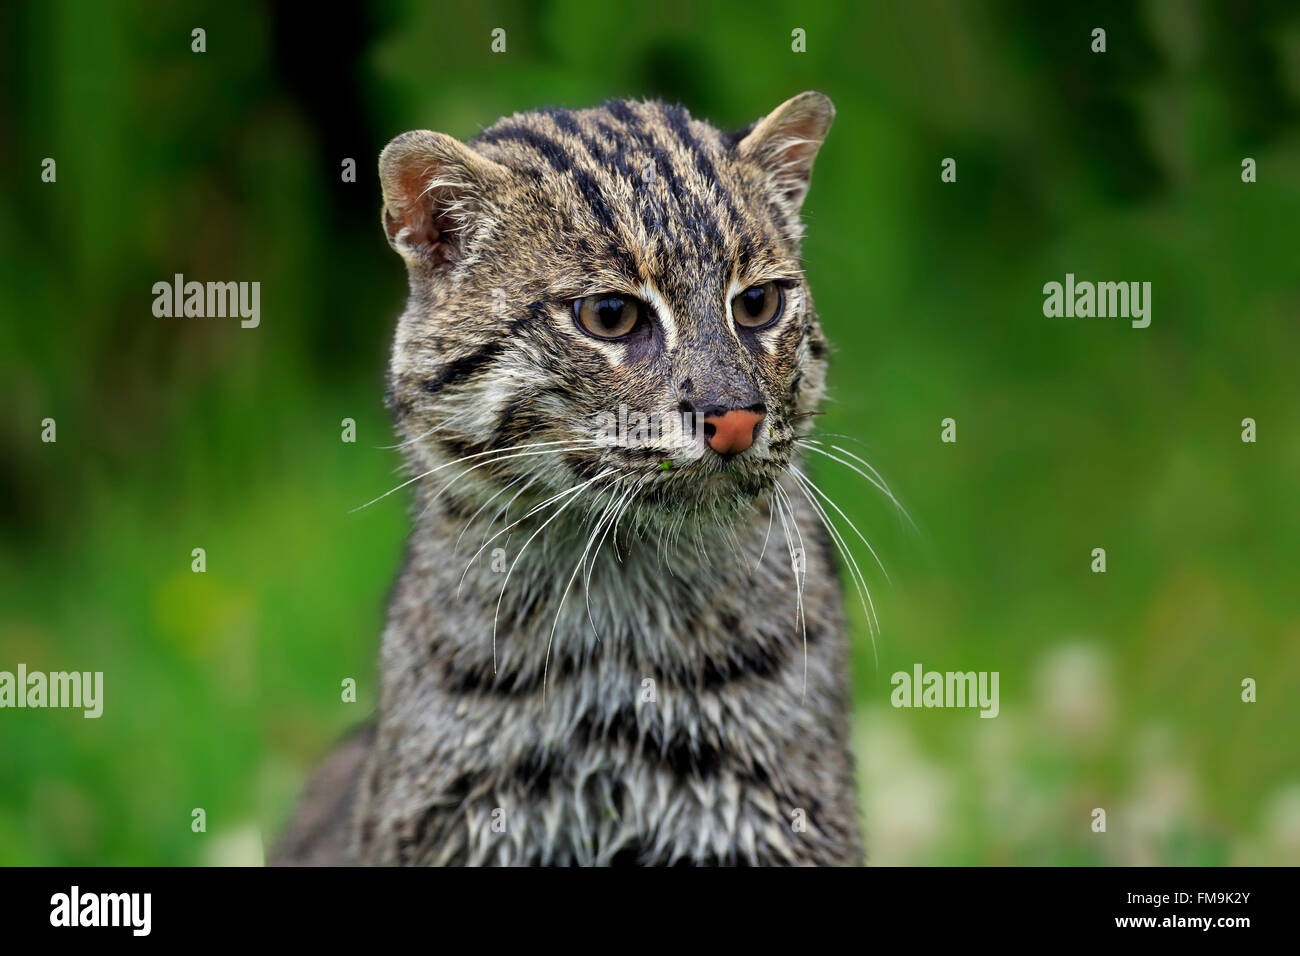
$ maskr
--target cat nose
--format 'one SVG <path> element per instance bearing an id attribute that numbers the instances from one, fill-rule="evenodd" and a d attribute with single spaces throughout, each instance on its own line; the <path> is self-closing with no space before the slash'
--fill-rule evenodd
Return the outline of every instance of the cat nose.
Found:
<path id="1" fill-rule="evenodd" d="M 765 416 L 765 405 L 759 404 L 743 408 L 726 409 L 716 406 L 703 409 L 704 432 L 707 444 L 716 452 L 723 455 L 734 455 L 750 447 L 757 435 L 759 427 Z"/>

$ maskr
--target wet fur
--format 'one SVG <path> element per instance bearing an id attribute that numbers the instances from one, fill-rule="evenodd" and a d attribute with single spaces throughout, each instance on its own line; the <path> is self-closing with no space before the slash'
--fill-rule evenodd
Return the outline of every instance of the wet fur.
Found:
<path id="1" fill-rule="evenodd" d="M 375 727 L 344 744 L 312 781 L 275 859 L 276 863 L 692 865 L 857 864 L 863 859 L 847 726 L 847 653 L 835 550 L 790 468 L 824 389 L 826 347 L 799 261 L 800 212 L 814 155 L 834 115 L 828 99 L 812 92 L 792 99 L 747 130 L 726 134 L 663 103 L 616 101 L 584 111 L 543 110 L 503 119 L 468 144 L 421 130 L 394 139 L 380 160 L 385 232 L 408 266 L 411 294 L 393 343 L 388 396 L 413 479 L 414 523 L 382 642 L 380 707 Z M 764 405 L 768 416 L 752 448 L 728 461 L 705 450 L 593 446 L 592 417 L 620 406 L 671 414 L 682 407 Z M 574 325 L 571 300 L 609 290 L 644 296 L 649 289 L 657 305 L 654 322 L 623 344 L 593 340 Z M 786 314 L 773 330 L 746 334 L 729 320 L 728 293 L 773 278 L 786 284 Z M 503 547 L 509 580 L 492 552 Z"/>

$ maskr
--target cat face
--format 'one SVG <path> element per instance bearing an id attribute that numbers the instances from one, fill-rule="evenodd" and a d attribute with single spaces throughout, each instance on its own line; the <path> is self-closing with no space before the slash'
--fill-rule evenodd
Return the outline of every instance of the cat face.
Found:
<path id="1" fill-rule="evenodd" d="M 490 493 L 525 480 L 539 494 L 585 486 L 610 496 L 635 497 L 643 512 L 726 517 L 767 492 L 786 465 L 822 394 L 826 348 L 799 261 L 800 210 L 815 155 L 833 119 L 833 106 L 821 93 L 801 93 L 741 133 L 724 134 L 671 105 L 615 101 L 584 111 L 543 110 L 504 118 L 467 145 L 441 134 L 418 130 L 395 138 L 379 157 L 386 233 L 408 266 L 412 294 L 394 340 L 388 398 L 420 472 L 438 469 L 449 479 L 464 472 L 454 492 Z"/>

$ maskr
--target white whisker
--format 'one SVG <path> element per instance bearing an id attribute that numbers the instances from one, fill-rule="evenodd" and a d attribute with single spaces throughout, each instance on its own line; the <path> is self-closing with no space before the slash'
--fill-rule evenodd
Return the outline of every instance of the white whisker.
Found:
<path id="1" fill-rule="evenodd" d="M 865 578 L 852 552 L 848 547 L 846 542 L 825 511 L 802 483 L 796 474 L 801 492 L 811 505 L 829 534 L 838 551 L 848 564 L 850 576 L 854 584 L 872 640 L 873 658 L 878 662 L 875 635 L 880 632 L 879 623 Z"/>
<path id="2" fill-rule="evenodd" d="M 534 448 L 546 445 L 565 445 L 572 444 L 572 439 L 559 441 L 542 442 L 491 450 L 470 455 L 439 465 L 419 475 L 413 477 L 366 503 L 353 509 L 348 513 L 354 513 L 376 503 L 409 485 L 444 469 L 469 460 L 490 455 L 496 455 L 506 451 L 511 451 L 523 448 Z"/>
<path id="3" fill-rule="evenodd" d="M 872 545 L 865 538 L 851 519 L 813 482 L 797 468 L 792 465 L 789 469 L 812 489 L 819 496 L 836 510 L 867 548 L 879 566 L 887 581 L 889 577 L 888 573 Z"/>
<path id="4" fill-rule="evenodd" d="M 524 486 L 505 507 L 507 523 L 501 530 L 486 538 L 480 547 L 471 558 L 462 574 L 458 588 L 458 598 L 466 576 L 470 568 L 490 543 L 501 535 L 509 532 L 523 521 L 561 499 L 579 489 L 582 486 L 574 486 L 554 495 L 535 506 L 513 522 L 508 522 L 508 509 L 514 501 L 529 486 Z"/>
<path id="5" fill-rule="evenodd" d="M 804 578 L 800 574 L 800 564 L 803 563 L 806 576 L 806 552 L 802 552 L 797 558 L 793 540 L 786 518 L 788 512 L 790 523 L 797 527 L 792 505 L 789 507 L 781 501 L 789 502 L 789 498 L 778 483 L 775 487 L 777 493 L 773 500 L 777 503 L 780 509 L 780 517 L 791 560 L 791 566 L 796 585 L 796 617 L 802 629 L 804 654 L 804 674 L 803 695 L 806 699 L 808 669 L 806 619 L 803 602 L 803 590 Z"/>
<path id="6" fill-rule="evenodd" d="M 576 500 L 576 494 L 602 478 L 614 473 L 616 469 L 611 468 L 563 493 L 572 496 L 541 524 L 526 541 L 524 545 L 508 569 L 502 585 L 494 615 L 492 637 L 494 674 L 496 673 L 497 661 L 496 647 L 497 623 L 501 606 L 511 575 L 532 541 Z M 547 665 L 549 661 L 549 645 L 548 645 L 547 660 L 544 664 L 543 683 L 543 700 L 545 699 L 546 687 L 545 678 Z"/>
<path id="7" fill-rule="evenodd" d="M 576 444 L 560 448 L 545 449 L 540 451 L 529 451 L 512 454 L 506 454 L 474 464 L 449 480 L 429 499 L 421 513 L 421 517 L 438 500 L 445 491 L 467 474 L 481 467 L 497 464 L 503 461 L 520 458 L 547 455 L 553 455 L 590 446 L 581 444 Z"/>
<path id="8" fill-rule="evenodd" d="M 837 445 L 830 444 L 829 447 L 855 460 L 870 470 L 873 475 L 868 475 L 853 465 L 824 450 L 822 446 L 828 444 L 809 438 L 796 439 L 796 444 L 823 455 L 851 469 L 864 478 L 889 498 L 896 508 L 912 526 L 914 530 L 918 530 L 911 516 L 898 500 L 881 475 L 871 464 L 855 454 Z"/>
<path id="9" fill-rule="evenodd" d="M 523 475 L 499 489 L 476 510 L 465 523 L 453 546 L 452 556 L 457 554 L 461 542 L 466 532 L 483 510 L 502 494 L 521 482 L 528 476 Z"/>
<path id="10" fill-rule="evenodd" d="M 632 503 L 629 499 L 625 505 L 625 500 L 630 498 L 651 476 L 646 476 L 640 483 L 632 485 L 616 502 L 617 511 L 613 519 L 606 523 L 605 530 L 600 539 L 589 563 L 587 573 L 584 582 L 585 602 L 589 623 L 598 641 L 600 637 L 595 625 L 590 603 L 590 584 L 596 561 L 612 526 L 621 518 L 624 509 Z M 601 521 L 605 521 L 604 515 Z"/>

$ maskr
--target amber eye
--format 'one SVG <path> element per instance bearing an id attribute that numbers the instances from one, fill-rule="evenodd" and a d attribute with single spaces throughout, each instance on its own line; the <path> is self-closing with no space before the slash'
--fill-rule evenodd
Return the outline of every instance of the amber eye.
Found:
<path id="1" fill-rule="evenodd" d="M 642 303 L 635 298 L 615 293 L 605 293 L 585 297 L 574 302 L 575 318 L 580 327 L 590 335 L 603 339 L 614 339 L 627 335 L 636 327 L 643 311 Z"/>
<path id="2" fill-rule="evenodd" d="M 768 282 L 749 287 L 736 295 L 732 301 L 732 315 L 739 326 L 753 330 L 760 329 L 770 325 L 780 316 L 783 304 L 783 291 L 776 282 Z"/>

